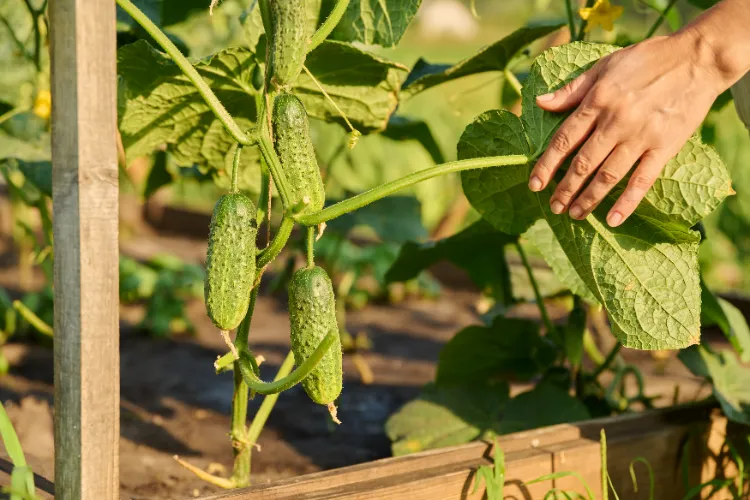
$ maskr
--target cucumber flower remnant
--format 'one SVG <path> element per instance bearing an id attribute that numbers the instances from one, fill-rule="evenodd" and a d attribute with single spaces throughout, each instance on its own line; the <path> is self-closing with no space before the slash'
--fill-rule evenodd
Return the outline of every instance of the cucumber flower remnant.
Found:
<path id="1" fill-rule="evenodd" d="M 611 5 L 609 0 L 597 0 L 595 4 L 589 8 L 583 8 L 578 11 L 582 19 L 587 22 L 584 32 L 589 32 L 598 25 L 607 31 L 612 31 L 614 28 L 614 21 L 622 15 L 623 11 L 623 6 Z"/>

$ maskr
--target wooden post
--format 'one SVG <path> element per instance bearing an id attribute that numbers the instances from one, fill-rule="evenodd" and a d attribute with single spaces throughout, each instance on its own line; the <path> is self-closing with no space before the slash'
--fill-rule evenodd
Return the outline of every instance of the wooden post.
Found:
<path id="1" fill-rule="evenodd" d="M 118 457 L 119 424 L 118 217 L 118 177 L 116 139 L 116 45 L 114 0 L 50 0 L 51 46 L 52 140 L 55 265 L 54 273 L 55 307 L 54 330 L 55 414 L 55 477 L 56 499 L 119 499 Z"/>

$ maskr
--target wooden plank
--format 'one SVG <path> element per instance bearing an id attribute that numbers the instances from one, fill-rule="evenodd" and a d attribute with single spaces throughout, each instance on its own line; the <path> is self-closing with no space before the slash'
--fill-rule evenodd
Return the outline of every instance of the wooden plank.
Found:
<path id="1" fill-rule="evenodd" d="M 55 258 L 54 288 L 55 292 L 54 348 L 55 396 L 55 480 L 57 499 L 118 499 L 119 384 L 118 271 L 118 178 L 116 136 L 116 66 L 115 2 L 111 0 L 55 0 L 50 3 L 51 90 L 52 94 L 52 146 Z"/>
<path id="2" fill-rule="evenodd" d="M 693 435 L 705 444 L 710 436 L 724 435 L 720 427 L 727 424 L 723 417 L 712 416 L 713 405 L 698 404 L 556 426 L 503 436 L 498 441 L 506 456 L 506 496 L 529 499 L 540 498 L 552 487 L 561 487 L 583 492 L 579 482 L 565 479 L 530 485 L 528 481 L 552 472 L 575 471 L 583 477 L 594 491 L 600 491 L 599 434 L 603 427 L 608 434 L 609 470 L 621 498 L 647 498 L 647 474 L 644 467 L 637 469 L 641 488 L 637 495 L 633 490 L 628 469 L 631 461 L 640 456 L 648 460 L 653 468 L 657 479 L 656 499 L 665 500 L 683 498 L 679 463 L 683 443 Z M 203 500 L 297 500 L 351 498 L 370 500 L 400 499 L 417 500 L 444 500 L 481 498 L 484 488 L 472 495 L 475 472 L 480 465 L 491 465 L 490 443 L 477 443 L 382 460 L 345 468 L 313 474 L 230 492 Z M 689 471 L 692 478 L 708 477 L 705 472 L 701 475 L 706 453 L 693 453 Z"/>

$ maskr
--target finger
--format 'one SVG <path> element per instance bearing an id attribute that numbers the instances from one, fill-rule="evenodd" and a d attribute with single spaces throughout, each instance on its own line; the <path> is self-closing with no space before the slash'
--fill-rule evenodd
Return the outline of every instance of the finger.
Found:
<path id="1" fill-rule="evenodd" d="M 597 80 L 599 75 L 598 66 L 594 66 L 589 70 L 554 92 L 538 96 L 536 99 L 537 105 L 544 110 L 556 112 L 564 111 L 572 108 L 581 103 L 592 87 Z"/>
<path id="2" fill-rule="evenodd" d="M 569 169 L 551 197 L 550 203 L 553 213 L 563 213 L 569 206 L 575 196 L 583 187 L 586 181 L 605 160 L 615 147 L 617 143 L 613 135 L 604 132 L 601 126 L 589 138 L 572 161 Z M 572 218 L 579 218 L 581 214 L 571 212 Z"/>
<path id="3" fill-rule="evenodd" d="M 642 153 L 642 149 L 632 144 L 622 143 L 615 148 L 583 192 L 571 203 L 570 214 L 581 214 L 576 219 L 584 219 L 596 208 L 607 195 L 626 175 L 638 160 Z"/>
<path id="4" fill-rule="evenodd" d="M 616 227 L 623 223 L 635 210 L 655 181 L 666 163 L 670 156 L 661 151 L 651 150 L 642 157 L 640 164 L 636 169 L 629 181 L 627 186 L 624 191 L 610 211 L 607 217 L 608 224 L 612 227 Z"/>
<path id="5" fill-rule="evenodd" d="M 582 144 L 595 126 L 595 117 L 592 108 L 581 107 L 566 120 L 553 136 L 547 148 L 535 165 L 530 175 L 529 188 L 533 191 L 539 191 L 545 188 L 548 184 L 555 172 L 569 155 Z"/>

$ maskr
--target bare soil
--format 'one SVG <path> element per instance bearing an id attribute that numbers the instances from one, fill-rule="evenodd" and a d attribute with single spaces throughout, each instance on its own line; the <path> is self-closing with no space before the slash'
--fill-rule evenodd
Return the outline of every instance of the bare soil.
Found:
<path id="1" fill-rule="evenodd" d="M 299 386 L 282 394 L 258 443 L 262 449 L 253 453 L 252 472 L 255 483 L 369 461 L 390 455 L 390 443 L 384 433 L 384 423 L 390 414 L 418 395 L 420 387 L 433 379 L 440 348 L 461 328 L 479 321 L 475 307 L 476 293 L 465 287 L 451 287 L 434 301 L 416 300 L 394 305 L 372 305 L 347 317 L 351 333 L 365 332 L 373 342 L 373 350 L 364 354 L 376 378 L 371 385 L 363 385 L 350 358 L 345 358 L 345 382 L 338 415 L 344 424 L 334 428 L 325 409 L 311 402 Z M 226 351 L 219 334 L 206 317 L 201 301 L 189 305 L 189 314 L 197 326 L 196 336 L 180 336 L 168 339 L 152 339 L 132 329 L 140 310 L 125 306 L 121 312 L 121 413 L 120 472 L 122 499 L 177 499 L 217 493 L 217 489 L 206 485 L 175 462 L 174 454 L 201 468 L 228 475 L 233 458 L 228 437 L 232 386 L 232 374 L 215 375 L 212 362 Z M 53 481 L 53 440 L 52 431 L 53 375 L 52 350 L 38 345 L 13 343 L 4 347 L 12 366 L 10 375 L 0 379 L 0 397 L 7 407 L 35 473 Z M 255 350 L 268 360 L 260 367 L 264 378 L 271 379 L 288 351 L 288 320 L 284 296 L 273 297 L 265 293 L 258 300 L 250 338 Z M 665 395 L 659 403 L 670 404 L 675 385 L 679 384 L 681 401 L 708 394 L 676 359 L 658 360 L 648 353 L 625 350 L 625 358 L 638 364 L 646 375 L 648 392 Z M 123 233 L 139 234 L 122 240 L 121 251 L 135 257 L 145 257 L 158 251 L 171 251 L 192 262 L 201 262 L 206 244 L 186 237 L 158 235 L 132 222 L 138 217 L 125 217 Z M 6 243 L 5 254 L 0 257 L 0 285 L 15 289 L 19 279 Z M 534 305 L 521 305 L 512 311 L 513 315 L 535 317 Z M 251 403 L 250 416 L 258 408 L 260 397 Z"/>

